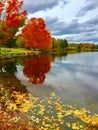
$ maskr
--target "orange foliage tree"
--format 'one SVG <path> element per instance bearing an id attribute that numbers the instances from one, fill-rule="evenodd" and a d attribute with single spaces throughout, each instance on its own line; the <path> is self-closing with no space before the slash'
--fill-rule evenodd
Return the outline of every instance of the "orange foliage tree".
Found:
<path id="1" fill-rule="evenodd" d="M 26 57 L 24 66 L 23 73 L 30 79 L 28 80 L 34 84 L 40 84 L 44 82 L 45 78 L 45 74 L 48 72 L 49 72 L 51 65 L 50 66 L 51 62 L 51 57 L 49 56 L 43 56 L 39 57 Z"/>
<path id="2" fill-rule="evenodd" d="M 21 7 L 22 9 L 23 1 L 21 0 L 2 0 L 0 3 L 0 42 L 1 44 L 9 42 L 7 41 L 11 39 L 15 36 L 15 35 L 18 30 L 19 27 L 23 26 L 24 23 L 26 18 L 27 12 L 25 10 L 20 12 Z"/>
<path id="3" fill-rule="evenodd" d="M 51 48 L 52 42 L 51 34 L 50 33 L 47 29 L 44 21 L 42 18 L 31 18 L 22 30 L 22 35 L 24 36 L 25 46 L 25 47 L 32 48 L 30 47 L 42 49 L 44 48 L 48 49 L 46 48 Z"/>

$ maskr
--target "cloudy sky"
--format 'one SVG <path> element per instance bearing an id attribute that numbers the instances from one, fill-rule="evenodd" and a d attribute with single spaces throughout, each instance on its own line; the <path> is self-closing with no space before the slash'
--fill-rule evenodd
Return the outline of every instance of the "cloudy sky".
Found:
<path id="1" fill-rule="evenodd" d="M 28 10 L 28 18 L 35 17 L 40 17 L 44 18 L 45 21 L 48 29 L 51 31 L 53 37 L 58 38 L 64 38 L 68 40 L 68 42 L 85 42 L 98 43 L 98 4 L 98 0 L 24 0 L 24 4 L 23 8 L 27 10 Z"/>

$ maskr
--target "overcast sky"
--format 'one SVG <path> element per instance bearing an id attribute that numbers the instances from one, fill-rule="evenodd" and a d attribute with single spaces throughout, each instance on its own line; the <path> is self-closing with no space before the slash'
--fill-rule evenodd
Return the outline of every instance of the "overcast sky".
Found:
<path id="1" fill-rule="evenodd" d="M 68 40 L 68 42 L 83 42 L 98 43 L 98 0 L 24 0 L 24 4 L 23 8 L 27 10 L 28 10 L 28 16 L 29 18 L 34 17 L 40 17 L 44 18 L 46 24 L 48 29 L 51 31 L 53 37 L 58 38 L 64 38 Z"/>

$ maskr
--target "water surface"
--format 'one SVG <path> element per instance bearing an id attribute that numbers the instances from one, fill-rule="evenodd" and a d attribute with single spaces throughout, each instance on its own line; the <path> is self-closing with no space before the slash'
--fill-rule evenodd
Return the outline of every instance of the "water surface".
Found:
<path id="1" fill-rule="evenodd" d="M 20 91 L 23 93 L 29 93 L 33 96 L 42 99 L 48 98 L 51 93 L 55 92 L 58 97 L 60 97 L 64 104 L 69 104 L 76 107 L 77 108 L 81 108 L 83 107 L 87 109 L 92 113 L 94 113 L 98 114 L 98 62 L 98 52 L 84 52 L 80 53 L 69 54 L 65 53 L 65 54 L 59 56 L 55 55 L 47 55 L 31 56 L 13 59 L 0 61 L 0 85 L 7 86 L 7 88 L 10 88 L 10 93 L 13 91 Z"/>

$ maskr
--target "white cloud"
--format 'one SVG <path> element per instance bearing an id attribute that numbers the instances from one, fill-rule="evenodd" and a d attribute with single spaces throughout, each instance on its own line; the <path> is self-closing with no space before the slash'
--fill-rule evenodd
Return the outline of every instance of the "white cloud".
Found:
<path id="1" fill-rule="evenodd" d="M 98 43 L 97 33 L 98 27 L 98 14 L 97 16 L 98 8 L 98 4 L 97 0 L 92 1 L 90 0 L 57 0 L 59 1 L 51 0 L 35 0 L 37 1 L 32 0 L 26 1 L 28 0 L 24 0 L 24 8 L 28 10 L 28 16 L 29 18 L 34 17 L 40 17 L 44 18 L 45 21 L 48 29 L 51 31 L 53 36 L 61 38 L 67 38 L 68 41 L 72 41 L 85 42 L 91 42 Z"/>

